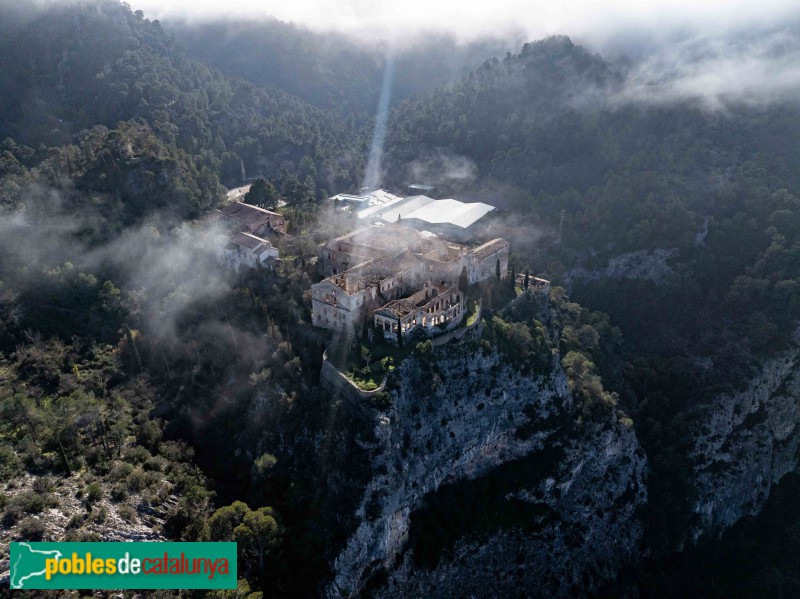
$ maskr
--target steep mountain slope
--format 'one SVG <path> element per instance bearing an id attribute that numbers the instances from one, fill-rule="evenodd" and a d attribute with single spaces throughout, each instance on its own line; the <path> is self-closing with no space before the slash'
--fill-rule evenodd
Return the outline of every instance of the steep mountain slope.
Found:
<path id="1" fill-rule="evenodd" d="M 288 596 L 369 594 L 419 596 L 441 591 L 565 594 L 610 591 L 610 596 L 660 596 L 653 580 L 687 581 L 696 594 L 712 594 L 701 573 L 689 583 L 695 540 L 711 554 L 722 597 L 738 577 L 722 564 L 726 555 L 767 555 L 782 567 L 780 580 L 767 561 L 745 588 L 754 594 L 797 589 L 796 564 L 767 545 L 777 537 L 794 553 L 796 520 L 784 531 L 752 535 L 753 517 L 773 528 L 790 519 L 798 466 L 797 316 L 800 306 L 800 109 L 785 98 L 753 104 L 731 101 L 719 111 L 696 101 L 644 102 L 629 95 L 630 66 L 607 62 L 560 37 L 529 44 L 517 55 L 490 61 L 459 83 L 398 106 L 387 145 L 387 182 L 406 183 L 421 173 L 440 178 L 442 194 L 467 189 L 499 198 L 516 271 L 545 272 L 582 302 L 611 316 L 583 309 L 554 289 L 554 307 L 487 315 L 482 337 L 432 351 L 423 344 L 396 370 L 388 405 L 348 404 L 319 385 L 320 355 L 329 340 L 307 324 L 319 199 L 360 182 L 367 132 L 354 117 L 312 106 L 285 91 L 225 76 L 184 55 L 161 25 L 114 1 L 25 10 L 22 2 L 0 8 L 0 139 L 0 264 L 0 393 L 4 476 L 77 476 L 75 484 L 119 486 L 114 501 L 142 500 L 142 512 L 159 503 L 164 535 L 185 540 L 224 538 L 210 523 L 215 509 L 239 499 L 276 510 L 282 532 L 264 570 L 247 547 L 242 572 L 252 584 Z M 278 273 L 228 278 L 213 261 L 210 241 L 182 221 L 203 216 L 228 185 L 256 172 L 277 180 L 302 234 Z M 4 519 L 37 534 L 48 533 L 34 522 L 53 488 L 26 484 L 14 498 L 2 497 Z M 342 93 L 336 76 L 291 89 L 322 105 L 333 105 L 367 86 L 376 72 L 354 60 L 354 87 Z M 488 286 L 487 298 L 513 292 L 499 280 Z M 88 498 L 76 527 L 94 523 Z M 732 526 L 721 546 L 708 537 Z M 268 77 L 285 74 L 290 62 L 278 64 Z"/>
<path id="2" fill-rule="evenodd" d="M 311 106 L 275 87 L 266 92 L 240 79 L 229 79 L 186 56 L 156 21 L 152 22 L 114 0 L 103 0 L 79 5 L 58 5 L 42 10 L 31 3 L 25 20 L 2 13 L 0 43 L 0 92 L 5 100 L 0 115 L 0 135 L 32 147 L 72 143 L 77 132 L 94 125 L 116 126 L 118 121 L 144 119 L 163 142 L 176 145 L 229 185 L 255 173 L 277 178 L 282 168 L 304 180 L 309 176 L 313 195 L 355 185 L 362 169 L 360 156 L 361 132 L 353 122 Z M 304 169 L 299 164 L 306 157 Z"/>
<path id="3" fill-rule="evenodd" d="M 398 368 L 390 383 L 391 407 L 374 416 L 374 441 L 367 445 L 372 473 L 357 512 L 358 524 L 334 563 L 334 578 L 326 593 L 332 597 L 368 594 L 378 596 L 492 596 L 508 593 L 545 597 L 587 593 L 614 576 L 621 566 L 637 560 L 643 532 L 639 515 L 646 501 L 646 461 L 629 419 L 600 399 L 587 400 L 577 390 L 583 377 L 569 368 L 570 356 L 561 356 L 566 330 L 559 315 L 570 309 L 568 304 L 552 304 L 546 297 L 525 293 L 502 313 L 520 337 L 509 336 L 510 345 L 501 351 L 488 339 L 510 325 L 497 320 L 472 332 L 464 339 L 426 353 L 423 348 Z M 519 327 L 532 329 L 526 343 Z"/>
<path id="4" fill-rule="evenodd" d="M 512 40 L 491 38 L 461 44 L 447 36 L 421 32 L 398 41 L 383 39 L 376 32 L 364 31 L 360 40 L 334 33 L 317 33 L 293 24 L 274 20 L 257 21 L 193 22 L 168 21 L 164 24 L 175 36 L 177 42 L 185 47 L 189 55 L 210 65 L 229 75 L 239 75 L 259 86 L 275 86 L 301 98 L 310 104 L 347 113 L 367 113 L 371 116 L 376 110 L 386 61 L 391 57 L 393 64 L 392 98 L 395 102 L 422 95 L 461 77 L 490 57 L 503 55 L 516 44 Z"/>
<path id="5" fill-rule="evenodd" d="M 755 406 L 730 415 L 730 405 L 752 381 L 768 413 L 791 414 L 797 398 L 789 381 L 780 391 L 756 383 L 774 378 L 774 364 L 796 350 L 793 336 L 800 307 L 800 154 L 800 104 L 779 93 L 755 103 L 734 95 L 711 109 L 701 97 L 655 101 L 630 94 L 636 64 L 610 63 L 561 37 L 526 45 L 518 55 L 487 63 L 453 88 L 401 106 L 394 113 L 387 148 L 387 176 L 398 182 L 410 179 L 420 156 L 443 155 L 473 166 L 471 178 L 457 179 L 440 170 L 445 192 L 482 188 L 486 196 L 500 199 L 508 214 L 507 232 L 518 255 L 517 272 L 530 266 L 546 272 L 555 282 L 568 285 L 575 300 L 609 314 L 625 333 L 627 367 L 621 403 L 633 416 L 651 467 L 646 542 L 654 550 L 676 551 L 719 520 L 729 523 L 762 505 L 769 488 L 783 473 L 797 469 L 793 431 L 774 441 L 759 416 L 745 417 Z M 731 447 L 746 446 L 756 452 L 743 462 L 726 453 Z M 715 474 L 720 471 L 732 481 L 745 477 L 756 485 L 725 483 Z M 708 419 L 722 424 L 722 430 L 702 431 Z M 703 524 L 696 520 L 703 509 L 710 513 Z M 780 379 L 792 380 L 794 365 Z M 765 450 L 757 452 L 746 438 Z"/>

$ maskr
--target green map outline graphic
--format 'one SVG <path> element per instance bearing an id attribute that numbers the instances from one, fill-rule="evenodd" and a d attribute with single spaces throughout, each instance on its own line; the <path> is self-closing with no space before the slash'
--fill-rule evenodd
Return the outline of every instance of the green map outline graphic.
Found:
<path id="1" fill-rule="evenodd" d="M 25 553 L 20 552 L 11 567 L 10 587 L 13 589 L 24 589 L 23 581 L 36 576 L 44 576 L 46 572 L 43 562 L 43 570 L 30 573 L 20 578 L 19 566 L 25 555 Z M 20 542 L 15 544 L 19 548 L 26 547 L 28 552 L 50 556 L 60 559 L 63 553 L 57 550 L 37 550 L 32 548 L 29 543 L 24 542 Z"/>

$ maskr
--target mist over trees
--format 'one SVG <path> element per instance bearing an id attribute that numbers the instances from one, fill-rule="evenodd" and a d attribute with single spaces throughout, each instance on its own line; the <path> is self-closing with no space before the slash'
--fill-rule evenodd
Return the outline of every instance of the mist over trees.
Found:
<path id="1" fill-rule="evenodd" d="M 250 585 L 278 588 L 283 596 L 314 596 L 353 520 L 349 495 L 370 476 L 361 421 L 329 399 L 317 382 L 326 337 L 310 327 L 309 297 L 316 243 L 339 231 L 325 198 L 360 187 L 386 55 L 369 46 L 279 23 L 160 23 L 115 0 L 75 3 L 4 3 L 0 9 L 0 470 L 4 477 L 78 475 L 84 510 L 69 533 L 76 540 L 92 538 L 86 530 L 104 501 L 163 510 L 163 532 L 172 539 L 237 539 Z M 737 94 L 722 85 L 712 101 L 698 91 L 685 61 L 654 100 L 651 86 L 656 50 L 642 60 L 604 57 L 559 35 L 523 45 L 495 39 L 463 46 L 439 37 L 397 51 L 392 109 L 383 159 L 383 185 L 398 191 L 413 182 L 436 182 L 442 195 L 487 200 L 501 207 L 500 232 L 512 242 L 511 269 L 570 288 L 553 294 L 565 328 L 560 343 L 572 390 L 589 415 L 597 405 L 617 406 L 631 417 L 651 467 L 646 542 L 656 556 L 683 543 L 689 520 L 687 425 L 713 393 L 738 388 L 765 360 L 790 344 L 800 309 L 800 105 L 790 92 L 795 43 L 769 44 L 757 56 L 783 65 L 780 90 Z M 231 187 L 253 183 L 244 201 L 284 212 L 297 239 L 280 247 L 285 262 L 276 273 L 224 274 L 213 260 L 214 230 L 201 225 Z M 489 317 L 485 337 L 525 368 L 543 369 L 553 345 L 543 344 L 542 324 Z M 752 594 L 797 588 L 796 564 L 788 553 L 747 571 L 741 588 Z M 52 488 L 44 485 L 34 494 L 0 502 L 2 523 L 42 536 L 33 519 L 53 502 Z M 724 579 L 726 556 L 750 556 L 769 544 L 769 534 L 750 536 L 747 521 L 709 549 L 709 568 Z M 630 575 L 647 597 L 647 577 L 673 582 L 688 572 L 700 593 L 709 590 L 689 564 L 679 561 Z M 648 258 L 663 250 L 662 276 L 605 276 L 619 257 Z M 760 520 L 765 526 L 795 529 L 790 479 Z M 320 484 L 334 466 L 345 475 L 325 494 Z M 487 297 L 505 301 L 515 290 L 503 281 Z M 715 587 L 737 593 L 724 581 Z"/>
<path id="2" fill-rule="evenodd" d="M 226 73 L 241 76 L 260 87 L 275 86 L 322 108 L 371 117 L 377 104 L 387 53 L 391 50 L 395 63 L 394 68 L 393 97 L 398 101 L 418 96 L 458 79 L 490 57 L 503 55 L 517 45 L 517 40 L 488 37 L 467 43 L 459 43 L 453 38 L 443 34 L 432 34 L 422 31 L 401 41 L 382 40 L 376 32 L 365 30 L 362 36 L 354 38 L 336 33 L 315 33 L 294 24 L 273 20 L 254 21 L 231 20 L 220 22 L 170 19 L 164 23 L 189 55 Z"/>

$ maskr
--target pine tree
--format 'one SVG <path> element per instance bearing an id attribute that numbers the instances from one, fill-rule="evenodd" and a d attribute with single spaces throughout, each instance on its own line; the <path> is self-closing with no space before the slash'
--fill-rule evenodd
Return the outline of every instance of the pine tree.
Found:
<path id="1" fill-rule="evenodd" d="M 469 282 L 468 274 L 466 266 L 464 266 L 459 277 L 459 282 L 458 280 L 459 287 L 462 292 L 466 292 Z"/>

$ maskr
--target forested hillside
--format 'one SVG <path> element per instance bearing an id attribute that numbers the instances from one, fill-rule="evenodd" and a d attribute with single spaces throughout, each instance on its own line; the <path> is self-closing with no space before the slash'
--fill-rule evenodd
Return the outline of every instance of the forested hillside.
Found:
<path id="1" fill-rule="evenodd" d="M 488 61 L 454 87 L 402 105 L 393 114 L 387 145 L 387 177 L 398 183 L 414 171 L 421 154 L 474 164 L 470 179 L 449 178 L 446 166 L 435 172 L 447 190 L 503 199 L 509 222 L 506 232 L 518 254 L 517 273 L 530 266 L 570 288 L 573 297 L 585 305 L 607 312 L 625 335 L 628 366 L 621 380 L 623 404 L 633 415 L 652 464 L 650 533 L 657 546 L 681 538 L 693 496 L 686 484 L 689 427 L 694 415 L 714 392 L 743 386 L 764 359 L 789 345 L 800 309 L 800 107 L 796 101 L 766 98 L 754 105 L 731 96 L 723 107 L 709 108 L 702 97 L 656 103 L 631 96 L 630 65 L 609 63 L 562 36 L 525 45 L 519 54 Z M 617 260 L 616 275 L 608 267 Z"/>
<path id="2" fill-rule="evenodd" d="M 42 4 L 32 1 L 0 4 L 0 477 L 0 519 L 4 537 L 91 540 L 121 523 L 175 540 L 238 540 L 243 596 L 250 587 L 289 597 L 320 595 L 360 517 L 371 523 L 382 505 L 357 506 L 366 485 L 388 475 L 369 461 L 377 442 L 373 417 L 385 418 L 390 392 L 358 411 L 333 398 L 318 382 L 323 352 L 332 339 L 309 324 L 316 244 L 344 231 L 324 201 L 331 194 L 360 188 L 386 52 L 334 34 L 318 35 L 286 23 L 160 23 L 115 0 Z M 506 53 L 510 40 L 458 44 L 444 37 L 397 49 L 393 101 L 383 160 L 383 186 L 401 192 L 409 182 L 435 183 L 439 196 L 484 199 L 500 207 L 497 232 L 511 241 L 510 269 L 551 278 L 557 325 L 549 332 L 532 315 L 507 321 L 492 312 L 516 294 L 514 286 L 496 280 L 469 296 L 484 294 L 485 326 L 473 356 L 500 360 L 490 376 L 523 362 L 546 379 L 548 359 L 559 360 L 578 408 L 574 430 L 610 415 L 648 473 L 646 501 L 632 526 L 644 526 L 643 561 L 606 586 L 607 596 L 660 596 L 660 588 L 707 596 L 794 596 L 796 592 L 796 477 L 787 476 L 759 516 L 747 516 L 723 536 L 689 550 L 697 523 L 693 444 L 714 397 L 743 390 L 767 362 L 793 346 L 800 308 L 800 106 L 790 93 L 763 96 L 678 97 L 657 101 L 642 89 L 636 60 L 610 60 L 563 37 L 551 37 Z M 216 231 L 207 218 L 229 189 L 259 175 L 275 185 L 293 237 L 277 240 L 283 261 L 276 272 L 227 273 L 213 259 Z M 486 491 L 497 472 L 467 483 L 456 481 L 417 514 L 414 545 L 448 531 L 431 555 L 518 523 L 504 497 Z M 366 376 L 395 370 L 358 340 L 351 343 L 353 367 Z M 40 515 L 77 506 L 81 512 L 43 527 Z M 447 383 L 437 366 L 430 373 L 431 393 L 446 396 Z M 422 344 L 398 351 L 424 364 L 433 348 Z M 780 418 L 760 413 L 742 418 L 744 430 Z M 478 519 L 469 506 L 507 506 Z M 463 487 L 470 493 L 449 513 L 453 499 Z M 796 44 L 787 43 L 781 59 L 789 63 Z M 463 371 L 464 387 L 484 388 Z M 782 553 L 769 545 L 775 537 L 788 549 Z"/>
<path id="3" fill-rule="evenodd" d="M 478 181 L 468 181 L 468 187 L 504 191 L 507 212 L 524 214 L 529 226 L 509 230 L 523 261 L 530 261 L 558 281 L 569 282 L 580 300 L 610 313 L 635 345 L 632 362 L 652 356 L 656 370 L 680 370 L 680 379 L 705 376 L 690 362 L 670 365 L 670 359 L 688 355 L 714 358 L 714 385 L 745 373 L 753 355 L 770 354 L 788 340 L 800 299 L 797 254 L 800 231 L 798 224 L 800 109 L 796 103 L 773 103 L 755 108 L 733 102 L 726 111 L 705 111 L 699 102 L 659 105 L 623 101 L 626 70 L 607 63 L 564 37 L 526 45 L 519 55 L 488 61 L 451 91 L 440 91 L 423 100 L 404 104 L 394 113 L 388 145 L 389 176 L 401 181 L 419 154 L 442 149 L 475 162 Z M 666 278 L 587 279 L 585 275 L 621 255 L 661 249 L 675 253 Z"/>
<path id="4" fill-rule="evenodd" d="M 354 466 L 347 484 L 358 484 L 359 448 L 328 438 L 357 428 L 333 407 L 319 410 L 318 369 L 324 340 L 301 324 L 309 319 L 304 299 L 313 271 L 301 257 L 313 254 L 313 240 L 280 249 L 287 259 L 280 273 L 239 278 L 222 270 L 212 255 L 218 232 L 207 224 L 209 211 L 221 202 L 225 188 L 257 174 L 272 180 L 285 200 L 292 232 L 307 234 L 326 194 L 358 185 L 363 169 L 365 132 L 355 121 L 311 106 L 279 89 L 259 89 L 240 78 L 230 78 L 185 56 L 159 24 L 113 0 L 70 4 L 17 3 L 0 7 L 0 289 L 0 451 L 3 457 L 0 505 L 4 545 L 10 538 L 91 540 L 148 538 L 238 540 L 243 588 L 269 580 L 286 596 L 311 596 L 327 570 L 323 548 L 347 521 L 326 525 L 324 513 L 337 511 L 338 494 L 320 496 L 315 481 L 330 459 Z M 330 448 L 321 455 L 294 438 L 311 434 Z M 262 567 L 265 553 L 280 555 Z"/>
<path id="5" fill-rule="evenodd" d="M 302 187 L 294 194 L 315 196 L 356 185 L 363 169 L 362 153 L 349 151 L 360 146 L 362 131 L 351 121 L 310 106 L 279 89 L 261 90 L 240 79 L 229 78 L 185 56 L 157 21 L 152 22 L 112 1 L 87 4 L 76 11 L 75 7 L 55 5 L 43 12 L 32 8 L 22 16 L 9 14 L 0 25 L 0 92 L 4 99 L 0 122 L 0 138 L 9 138 L 43 153 L 45 147 L 75 144 L 75 134 L 98 124 L 113 128 L 121 121 L 141 121 L 163 142 L 188 153 L 198 170 L 204 168 L 228 186 L 258 174 L 278 178 L 288 187 Z"/>
<path id="6" fill-rule="evenodd" d="M 169 22 L 165 25 L 190 55 L 230 75 L 239 75 L 259 86 L 276 86 L 314 105 L 347 113 L 366 113 L 371 117 L 376 108 L 386 61 L 391 58 L 394 63 L 392 94 L 395 101 L 416 97 L 457 80 L 492 56 L 501 56 L 517 45 L 516 40 L 492 38 L 461 43 L 446 35 L 421 31 L 398 40 L 385 39 L 380 32 L 366 30 L 357 38 L 334 33 L 316 33 L 293 24 L 275 20 L 253 21 L 184 21 Z"/>

